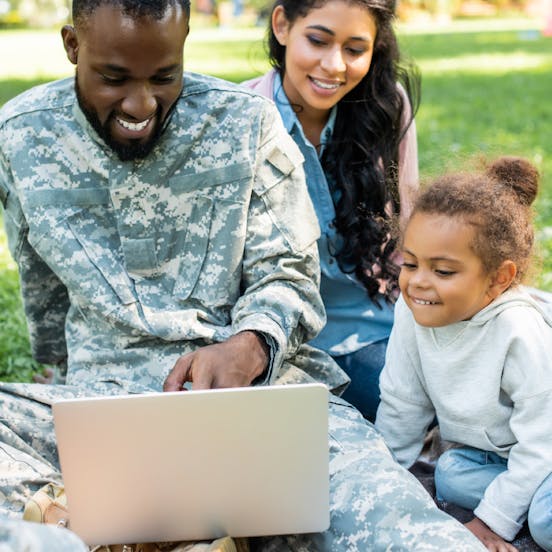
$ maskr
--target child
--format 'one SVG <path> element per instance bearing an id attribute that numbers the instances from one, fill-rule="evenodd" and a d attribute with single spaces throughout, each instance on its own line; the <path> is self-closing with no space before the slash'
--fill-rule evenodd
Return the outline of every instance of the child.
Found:
<path id="1" fill-rule="evenodd" d="M 402 249 L 404 260 L 398 282 L 401 290 L 381 381 L 381 400 L 375 424 L 402 465 L 411 466 L 420 453 L 426 430 L 436 415 L 443 439 L 459 444 L 446 452 L 438 460 L 435 475 L 437 498 L 473 510 L 476 517 L 465 525 L 491 550 L 517 550 L 506 542 L 513 539 L 527 518 L 532 538 L 548 552 L 552 546 L 552 321 L 519 285 L 528 267 L 532 253 L 533 235 L 530 206 L 537 194 L 538 172 L 524 159 L 504 157 L 491 164 L 484 174 L 445 176 L 420 194 L 404 232 Z"/>

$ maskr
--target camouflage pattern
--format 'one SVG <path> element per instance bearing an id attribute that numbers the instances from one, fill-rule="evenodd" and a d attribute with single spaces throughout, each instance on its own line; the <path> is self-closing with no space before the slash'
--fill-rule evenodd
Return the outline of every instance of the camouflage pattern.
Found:
<path id="1" fill-rule="evenodd" d="M 88 552 L 89 548 L 71 531 L 53 526 L 39 524 L 17 520 L 11 520 L 0 517 L 0 552 Z"/>
<path id="2" fill-rule="evenodd" d="M 61 482 L 50 405 L 59 398 L 133 392 L 159 391 L 166 375 L 180 355 L 206 344 L 218 342 L 243 329 L 261 330 L 271 345 L 271 367 L 265 383 L 325 382 L 331 389 L 342 389 L 349 379 L 326 354 L 303 344 L 321 329 L 325 315 L 318 291 L 319 269 L 316 245 L 318 227 L 304 181 L 301 156 L 285 129 L 273 104 L 251 92 L 211 78 L 186 73 L 183 92 L 158 144 L 147 159 L 122 163 L 91 129 L 77 105 L 71 78 L 35 88 L 5 105 L 0 112 L 0 192 L 10 249 L 19 266 L 25 307 L 34 355 L 42 362 L 67 364 L 66 385 L 0 384 L 0 516 L 19 519 L 27 498 L 47 482 Z M 420 484 L 394 461 L 381 438 L 353 407 L 335 397 L 330 402 L 331 529 L 324 534 L 252 539 L 258 550 L 350 551 L 387 550 L 485 550 L 467 530 L 438 509 Z M 63 550 L 53 541 L 49 550 Z M 2 535 L 9 535 L 9 521 Z"/>

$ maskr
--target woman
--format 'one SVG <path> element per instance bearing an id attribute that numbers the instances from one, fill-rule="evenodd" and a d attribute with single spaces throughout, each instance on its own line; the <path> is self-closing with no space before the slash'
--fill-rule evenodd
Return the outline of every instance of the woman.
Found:
<path id="1" fill-rule="evenodd" d="M 330 353 L 351 378 L 351 384 L 343 396 L 373 422 L 379 400 L 379 379 L 393 318 L 393 305 L 397 292 L 398 267 L 394 239 L 390 238 L 394 215 L 400 213 L 401 220 L 406 219 L 418 184 L 416 131 L 413 119 L 419 87 L 417 76 L 399 66 L 399 50 L 393 29 L 394 5 L 393 0 L 278 0 L 273 7 L 268 35 L 268 51 L 273 70 L 262 77 L 243 83 L 275 101 L 286 127 L 304 155 L 307 184 L 320 224 L 319 248 L 322 273 L 321 290 L 328 317 L 327 326 L 311 344 Z"/>

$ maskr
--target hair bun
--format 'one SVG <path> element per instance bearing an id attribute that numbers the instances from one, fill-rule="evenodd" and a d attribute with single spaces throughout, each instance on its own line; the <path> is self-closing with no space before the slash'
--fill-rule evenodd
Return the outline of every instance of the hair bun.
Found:
<path id="1" fill-rule="evenodd" d="M 512 189 L 521 203 L 527 206 L 531 205 L 534 201 L 537 195 L 538 189 L 538 184 L 540 176 L 536 167 L 524 158 L 504 156 L 496 160 L 489 165 L 487 169 L 487 174 L 498 181 L 502 184 Z"/>

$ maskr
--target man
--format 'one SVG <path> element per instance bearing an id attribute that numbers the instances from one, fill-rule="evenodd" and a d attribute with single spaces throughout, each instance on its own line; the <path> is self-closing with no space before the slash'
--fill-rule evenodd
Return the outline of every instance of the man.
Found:
<path id="1" fill-rule="evenodd" d="M 337 390 L 347 383 L 346 377 L 325 355 L 303 344 L 321 329 L 325 317 L 318 291 L 317 225 L 304 182 L 300 156 L 272 104 L 250 92 L 208 77 L 183 73 L 183 44 L 188 33 L 189 5 L 188 0 L 74 0 L 74 27 L 63 27 L 62 37 L 69 60 L 77 66 L 76 77 L 35 88 L 7 104 L 0 113 L 0 188 L 10 248 L 20 270 L 23 297 L 34 356 L 42 362 L 67 366 L 66 385 L 0 384 L 0 513 L 17 518 L 29 496 L 46 481 L 61 481 L 49 405 L 60 397 L 181 389 L 189 381 L 195 389 L 320 380 Z M 252 539 L 251 543 L 261 550 L 381 550 L 393 547 L 411 550 L 479 550 L 481 545 L 462 526 L 436 509 L 420 484 L 394 463 L 382 440 L 353 407 L 333 395 L 330 401 L 331 528 L 324 534 Z"/>

